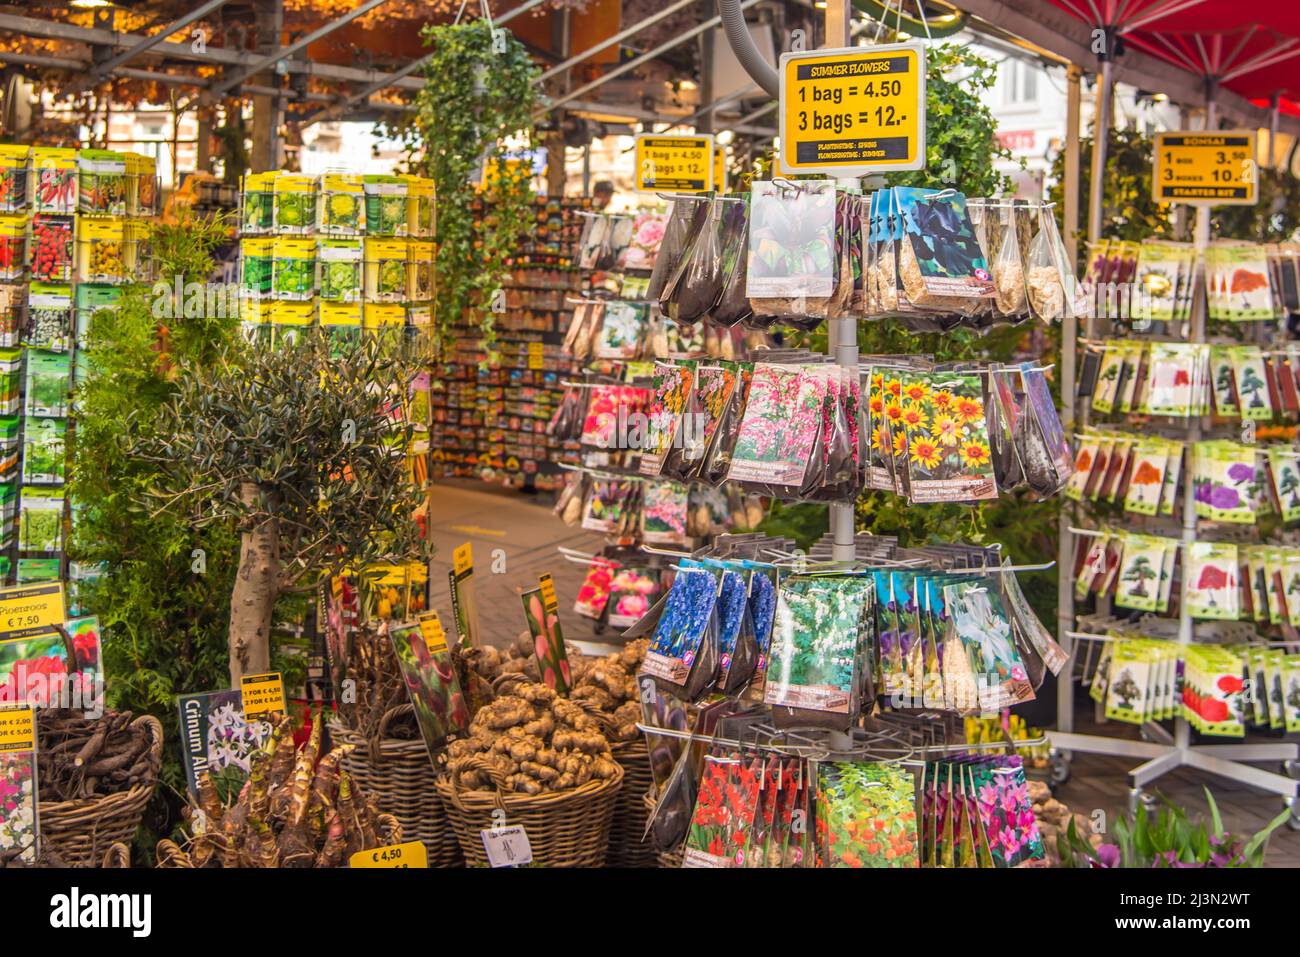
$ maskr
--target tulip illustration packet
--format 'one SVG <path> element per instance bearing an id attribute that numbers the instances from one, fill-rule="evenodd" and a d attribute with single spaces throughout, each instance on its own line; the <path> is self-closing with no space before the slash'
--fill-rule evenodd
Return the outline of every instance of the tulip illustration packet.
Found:
<path id="1" fill-rule="evenodd" d="M 758 805 L 759 775 L 754 764 L 737 757 L 709 755 L 705 759 L 700 785 L 686 840 L 682 866 L 690 868 L 726 868 L 744 866 L 749 829 L 753 824 Z"/>
<path id="2" fill-rule="evenodd" d="M 390 632 L 398 664 L 421 734 L 433 760 L 451 740 L 468 732 L 470 716 L 439 618 L 432 612 L 420 616 L 418 621 L 394 625 Z"/>
<path id="3" fill-rule="evenodd" d="M 548 576 L 544 576 L 541 587 L 524 591 L 521 596 L 527 625 L 532 641 L 539 672 L 544 683 L 562 694 L 568 691 L 571 673 L 558 612 L 558 603 L 555 599 L 554 587 Z"/>

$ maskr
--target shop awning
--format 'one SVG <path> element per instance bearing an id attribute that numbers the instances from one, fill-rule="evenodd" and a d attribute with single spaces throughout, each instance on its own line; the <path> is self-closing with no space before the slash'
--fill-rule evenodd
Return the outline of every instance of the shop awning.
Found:
<path id="1" fill-rule="evenodd" d="M 1119 38 L 1119 55 L 1113 61 L 1113 79 L 1156 93 L 1165 93 L 1174 101 L 1192 107 L 1203 105 L 1212 89 L 1220 115 L 1229 123 L 1249 127 L 1269 127 L 1274 94 L 1280 95 L 1281 132 L 1300 136 L 1300 4 L 1295 0 L 1025 0 L 953 0 L 955 5 L 989 24 L 1087 70 L 1098 64 L 1098 31 L 1108 29 Z"/>
<path id="2" fill-rule="evenodd" d="M 1271 107 L 1276 95 L 1281 109 L 1290 115 L 1300 116 L 1300 4 L 1291 0 L 1079 0 L 1051 0 L 1090 26 L 1112 27 L 1125 47 L 1142 51 L 1194 73 L 1261 106 Z"/>

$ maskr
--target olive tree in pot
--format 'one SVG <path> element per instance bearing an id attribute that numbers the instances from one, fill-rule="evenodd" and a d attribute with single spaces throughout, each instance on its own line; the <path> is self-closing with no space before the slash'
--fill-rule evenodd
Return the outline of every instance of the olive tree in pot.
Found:
<path id="1" fill-rule="evenodd" d="M 231 598 L 229 644 L 232 685 L 244 674 L 268 670 L 272 617 L 278 596 L 315 587 L 323 576 L 384 561 L 410 561 L 427 557 L 427 546 L 414 517 L 424 495 L 409 479 L 406 453 L 413 430 L 407 419 L 408 387 L 418 368 L 415 360 L 403 355 L 402 341 L 378 334 L 342 344 L 319 330 L 305 330 L 293 342 L 233 350 L 212 366 L 183 369 L 163 427 L 137 453 L 165 464 L 171 487 L 160 491 L 166 507 L 183 509 L 201 522 L 235 519 L 240 530 L 240 553 Z"/>

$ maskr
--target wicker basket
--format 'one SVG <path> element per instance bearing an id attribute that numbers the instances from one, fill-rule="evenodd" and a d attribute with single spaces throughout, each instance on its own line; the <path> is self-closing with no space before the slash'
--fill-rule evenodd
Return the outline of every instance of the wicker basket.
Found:
<path id="1" fill-rule="evenodd" d="M 360 786 L 373 797 L 378 808 L 398 818 L 407 840 L 419 840 L 426 846 L 429 868 L 459 867 L 464 865 L 459 843 L 448 821 L 435 787 L 436 777 L 424 740 L 402 740 L 382 738 L 372 742 L 337 721 L 330 723 L 331 738 L 336 744 L 353 744 L 357 748 L 343 759 L 343 766 Z M 410 711 L 410 704 L 386 713 L 380 725 L 381 730 L 404 709 Z"/>
<path id="2" fill-rule="evenodd" d="M 647 818 L 643 797 L 654 786 L 647 744 L 642 738 L 612 748 L 613 757 L 624 769 L 623 784 L 617 799 L 610 831 L 607 865 L 613 867 L 648 868 L 657 866 L 657 855 L 652 843 L 644 836 Z"/>
<path id="3" fill-rule="evenodd" d="M 98 867 L 102 865 L 106 854 L 116 842 L 131 845 L 157 781 L 153 780 L 146 783 L 138 783 L 125 790 L 110 794 L 59 802 L 40 802 L 38 810 L 41 839 L 68 867 Z M 131 726 L 145 726 L 149 731 L 154 762 L 160 764 L 163 741 L 163 732 L 160 722 L 152 715 L 143 715 L 133 721 Z"/>
<path id="4" fill-rule="evenodd" d="M 528 836 L 534 867 L 599 867 L 604 866 L 615 805 L 623 779 L 622 766 L 614 778 L 589 782 L 576 789 L 533 795 L 501 791 L 502 779 L 499 771 L 483 759 L 474 759 L 468 768 L 488 773 L 498 785 L 497 790 L 462 790 L 458 773 L 438 777 L 437 788 L 466 860 L 472 866 L 487 866 L 488 861 L 481 837 L 482 830 L 501 825 L 500 812 L 504 813 L 506 824 L 523 826 Z"/>
<path id="5" fill-rule="evenodd" d="M 680 868 L 682 864 L 683 850 L 679 848 L 671 852 L 654 852 L 660 868 Z M 641 801 L 646 823 L 656 807 L 656 799 L 653 791 L 647 791 L 642 794 Z M 653 843 L 647 842 L 649 846 L 653 848 Z"/>

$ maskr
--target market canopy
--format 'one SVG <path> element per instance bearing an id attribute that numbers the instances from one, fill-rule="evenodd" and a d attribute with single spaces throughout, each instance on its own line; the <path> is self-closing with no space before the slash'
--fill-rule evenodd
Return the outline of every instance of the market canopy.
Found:
<path id="1" fill-rule="evenodd" d="M 964 11 L 1011 36 L 1022 38 L 1049 55 L 1088 69 L 1099 62 L 1099 54 L 1111 57 L 1114 79 L 1148 91 L 1166 94 L 1175 102 L 1188 106 L 1204 105 L 1211 90 L 1220 115 L 1230 122 L 1249 127 L 1270 126 L 1274 93 L 1281 94 L 1279 131 L 1300 136 L 1300 5 L 1293 0 L 1036 0 L 953 0 Z M 1109 29 L 1110 36 L 1104 45 L 1097 31 Z"/>
<path id="2" fill-rule="evenodd" d="M 1093 27 L 1113 28 L 1124 46 L 1143 51 L 1203 77 L 1259 105 L 1271 107 L 1275 95 L 1282 111 L 1300 117 L 1300 4 L 1293 0 L 1148 0 L 1053 0 L 1054 4 Z"/>

